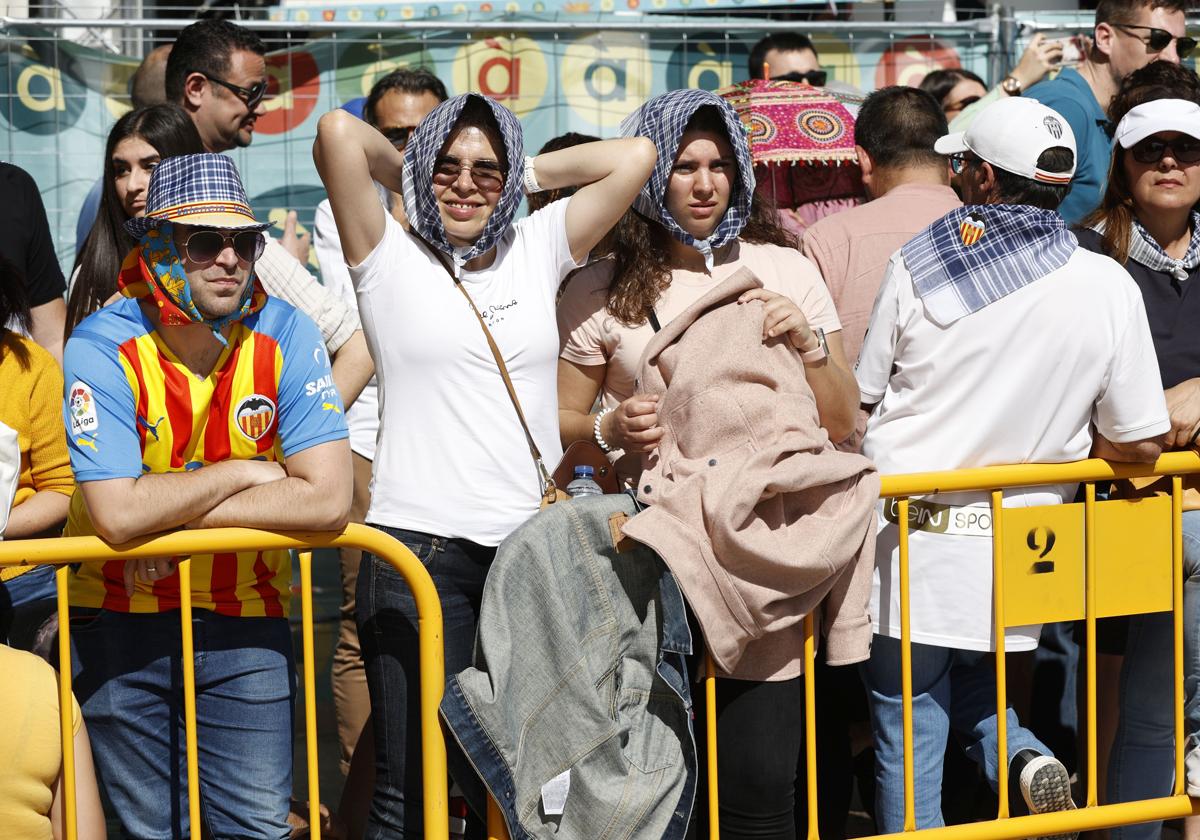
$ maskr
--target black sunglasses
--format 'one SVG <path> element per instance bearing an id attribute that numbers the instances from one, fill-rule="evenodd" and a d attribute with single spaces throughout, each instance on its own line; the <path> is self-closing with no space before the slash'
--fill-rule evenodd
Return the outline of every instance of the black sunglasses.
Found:
<path id="1" fill-rule="evenodd" d="M 947 114 L 954 112 L 961 111 L 979 101 L 983 97 L 977 96 L 968 96 L 961 100 L 943 105 L 943 112 Z"/>
<path id="2" fill-rule="evenodd" d="M 771 77 L 771 81 L 786 81 L 800 83 L 807 83 L 814 87 L 821 87 L 825 86 L 828 76 L 827 71 L 821 70 L 812 70 L 803 72 L 791 72 L 777 76 Z"/>
<path id="3" fill-rule="evenodd" d="M 466 167 L 475 186 L 481 191 L 497 191 L 503 186 L 505 171 L 494 161 L 481 160 L 473 163 Z M 464 167 L 457 158 L 443 157 L 434 162 L 433 182 L 440 186 L 450 186 L 457 182 Z"/>
<path id="4" fill-rule="evenodd" d="M 415 127 L 403 126 L 399 126 L 381 130 L 385 137 L 397 150 L 403 151 Z"/>
<path id="5" fill-rule="evenodd" d="M 184 253 L 193 263 L 204 264 L 213 263 L 230 243 L 239 260 L 243 262 L 254 262 L 260 257 L 265 247 L 265 239 L 260 231 L 242 231 L 234 233 L 210 229 L 204 229 L 191 233 L 184 244 Z"/>
<path id="6" fill-rule="evenodd" d="M 973 162 L 973 158 L 966 153 L 953 153 L 948 156 L 951 170 L 954 175 L 960 175 L 965 169 L 968 164 Z"/>
<path id="7" fill-rule="evenodd" d="M 264 79 L 247 88 L 236 85 L 198 70 L 188 71 L 198 73 L 209 81 L 225 88 L 241 99 L 250 111 L 254 111 L 265 98 L 268 90 L 268 81 Z"/>
<path id="8" fill-rule="evenodd" d="M 1135 161 L 1145 164 L 1158 164 L 1169 150 L 1172 156 L 1177 162 L 1189 164 L 1200 162 L 1200 140 L 1187 136 L 1179 136 L 1171 140 L 1166 140 L 1152 136 L 1141 141 L 1133 146 L 1130 151 Z"/>
<path id="9" fill-rule="evenodd" d="M 1178 56 L 1182 59 L 1188 57 L 1197 46 L 1197 40 L 1187 36 L 1173 36 L 1170 32 L 1158 28 L 1114 22 L 1109 25 L 1122 30 L 1145 30 L 1149 34 L 1145 36 L 1132 35 L 1147 45 L 1154 52 L 1160 52 L 1168 47 L 1171 42 L 1175 40 Z"/>

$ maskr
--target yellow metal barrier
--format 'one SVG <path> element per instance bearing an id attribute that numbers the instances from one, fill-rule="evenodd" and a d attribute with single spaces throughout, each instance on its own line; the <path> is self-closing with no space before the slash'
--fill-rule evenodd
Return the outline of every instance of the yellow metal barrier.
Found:
<path id="1" fill-rule="evenodd" d="M 1200 473 L 1200 453 L 1165 453 L 1156 464 L 1116 464 L 1097 459 L 1061 464 L 1030 464 L 882 477 L 881 498 L 897 500 L 898 515 L 905 790 L 904 832 L 877 836 L 874 840 L 918 834 L 929 840 L 1006 840 L 1085 831 L 1200 814 L 1200 802 L 1184 794 L 1182 475 Z M 1003 489 L 1083 482 L 1082 561 L 1077 571 L 1084 588 L 1077 612 L 1086 625 L 1086 753 L 1087 783 L 1084 806 L 1077 810 L 1016 817 L 1009 817 L 1007 761 L 999 761 L 999 805 L 995 820 L 916 831 L 915 822 L 909 572 L 909 498 L 950 492 L 990 491 L 993 535 L 993 572 L 999 755 L 1007 755 L 1007 695 L 1004 641 L 1006 627 L 1075 618 L 1071 597 L 1063 601 L 1060 592 L 1033 591 L 1023 579 L 1006 579 L 1006 557 L 1013 552 L 1014 536 L 1005 532 L 1005 523 L 1029 522 L 1049 509 L 1075 507 L 1069 505 L 1003 509 Z M 1097 792 L 1096 695 L 1096 619 L 1102 617 L 1160 610 L 1170 608 L 1174 621 L 1175 785 L 1173 795 L 1139 802 L 1099 805 Z M 1135 549 L 1144 551 L 1148 540 L 1169 533 L 1170 563 L 1158 578 L 1140 568 L 1130 591 L 1113 583 L 1117 573 L 1113 561 L 1129 544 L 1103 555 L 1097 533 L 1106 531 L 1096 512 L 1101 505 L 1123 505 L 1119 502 L 1097 502 L 1094 481 L 1172 475 L 1170 499 L 1147 499 L 1104 510 L 1106 520 L 1118 520 L 1107 527 L 1108 540 L 1133 530 Z M 808 840 L 818 839 L 814 683 L 814 627 L 811 615 L 804 621 Z M 716 786 L 715 679 L 710 658 L 704 687 L 708 697 L 708 742 L 710 839 L 719 840 L 718 795 Z M 1039 619 L 1030 599 L 1051 611 Z M 1137 531 L 1137 526 L 1150 524 L 1151 532 Z"/>
<path id="2" fill-rule="evenodd" d="M 309 813 L 312 839 L 320 840 L 320 827 L 312 623 L 311 549 L 349 547 L 369 551 L 388 562 L 406 579 L 418 607 L 421 684 L 420 709 L 426 840 L 446 840 L 449 831 L 445 745 L 437 716 L 444 686 L 444 655 L 441 606 L 434 585 L 423 565 L 401 543 L 378 530 L 355 524 L 338 533 L 273 532 L 239 528 L 183 531 L 112 546 L 95 537 L 0 541 L 0 566 L 55 564 L 58 589 L 60 701 L 63 758 L 64 816 L 68 840 L 77 840 L 75 773 L 71 712 L 72 675 L 67 592 L 68 564 L 207 553 L 291 549 L 298 550 L 301 587 Z M 181 619 L 189 812 L 193 832 L 201 824 L 195 712 L 195 682 L 189 559 L 180 561 Z"/>

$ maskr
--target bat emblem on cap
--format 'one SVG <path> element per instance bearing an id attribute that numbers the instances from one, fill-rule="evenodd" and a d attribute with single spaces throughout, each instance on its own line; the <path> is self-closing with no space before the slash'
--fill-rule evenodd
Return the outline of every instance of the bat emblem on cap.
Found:
<path id="1" fill-rule="evenodd" d="M 1055 116 L 1046 116 L 1043 120 L 1043 124 L 1052 136 L 1056 139 L 1060 139 L 1063 134 L 1063 128 L 1061 123 Z"/>
<path id="2" fill-rule="evenodd" d="M 978 242 L 985 232 L 985 225 L 983 219 L 978 213 L 972 212 L 969 216 L 960 223 L 960 235 L 964 246 L 970 246 Z"/>

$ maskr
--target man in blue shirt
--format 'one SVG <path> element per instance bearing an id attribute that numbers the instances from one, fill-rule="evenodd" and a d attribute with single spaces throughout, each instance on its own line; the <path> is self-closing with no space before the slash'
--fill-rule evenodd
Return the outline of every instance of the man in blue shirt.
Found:
<path id="1" fill-rule="evenodd" d="M 1026 94 L 1060 113 L 1070 125 L 1076 137 L 1078 152 L 1077 170 L 1070 192 L 1058 211 L 1069 224 L 1077 223 L 1097 206 L 1105 186 L 1111 157 L 1111 142 L 1107 129 L 1107 108 L 1125 76 L 1157 59 L 1178 63 L 1190 53 L 1196 43 L 1186 38 L 1185 0 L 1100 0 L 1096 8 L 1092 48 L 1078 68 L 1064 68 L 1055 79 L 1034 85 Z"/>

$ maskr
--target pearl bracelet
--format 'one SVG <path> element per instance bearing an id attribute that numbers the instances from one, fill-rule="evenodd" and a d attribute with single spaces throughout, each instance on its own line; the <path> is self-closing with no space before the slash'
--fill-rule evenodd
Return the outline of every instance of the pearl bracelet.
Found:
<path id="1" fill-rule="evenodd" d="M 604 417 L 614 409 L 611 408 L 604 408 L 597 413 L 593 425 L 594 438 L 597 444 L 603 452 L 607 453 L 612 451 L 612 447 L 605 441 L 601 433 L 601 423 Z"/>

